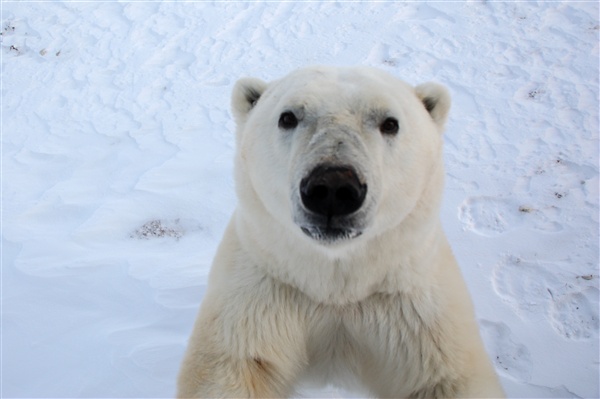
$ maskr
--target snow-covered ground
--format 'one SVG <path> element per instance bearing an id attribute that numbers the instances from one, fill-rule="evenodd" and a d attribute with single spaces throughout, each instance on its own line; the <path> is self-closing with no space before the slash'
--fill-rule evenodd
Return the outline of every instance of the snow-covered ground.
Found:
<path id="1" fill-rule="evenodd" d="M 184 3 L 180 2 L 1 2 L 2 90 L 2 397 L 169 397 L 174 394 L 176 373 L 202 296 L 213 254 L 235 203 L 232 178 L 233 128 L 228 102 L 232 85 L 241 75 L 273 80 L 298 67 L 312 64 L 371 65 L 387 70 L 414 84 L 434 80 L 449 86 L 454 101 L 446 137 L 447 188 L 441 217 L 473 296 L 484 339 L 510 397 L 599 397 L 598 116 L 599 2 L 359 2 Z"/>

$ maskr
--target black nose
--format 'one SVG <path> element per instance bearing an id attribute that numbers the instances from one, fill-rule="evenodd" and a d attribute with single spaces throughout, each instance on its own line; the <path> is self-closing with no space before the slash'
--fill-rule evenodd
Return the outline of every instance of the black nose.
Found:
<path id="1" fill-rule="evenodd" d="M 342 216 L 350 214 L 359 209 L 363 203 L 367 192 L 367 185 L 361 183 L 355 171 L 351 167 L 320 165 L 313 170 L 306 178 L 302 179 L 300 186 L 301 199 L 304 206 L 309 210 L 317 214 L 330 218 L 334 216 Z"/>

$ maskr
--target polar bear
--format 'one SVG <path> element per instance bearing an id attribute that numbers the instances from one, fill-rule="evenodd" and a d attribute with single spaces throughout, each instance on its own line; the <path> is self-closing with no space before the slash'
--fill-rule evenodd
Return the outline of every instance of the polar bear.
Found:
<path id="1" fill-rule="evenodd" d="M 280 398 L 294 395 L 300 381 L 329 383 L 381 398 L 503 397 L 502 389 L 481 341 L 468 292 L 441 226 L 439 211 L 443 188 L 442 135 L 450 106 L 450 95 L 442 85 L 428 83 L 413 87 L 382 71 L 364 67 L 349 68 L 313 67 L 299 70 L 269 84 L 254 78 L 239 79 L 232 92 L 232 110 L 237 125 L 235 171 L 238 205 L 227 228 L 212 265 L 207 289 L 178 378 L 178 397 Z"/>

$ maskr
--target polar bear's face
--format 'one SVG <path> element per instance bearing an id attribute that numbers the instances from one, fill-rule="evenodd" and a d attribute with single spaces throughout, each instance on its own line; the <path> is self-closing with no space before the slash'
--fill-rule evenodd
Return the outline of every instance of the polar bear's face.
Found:
<path id="1" fill-rule="evenodd" d="M 441 160 L 441 135 L 450 103 L 447 91 L 441 86 L 429 83 L 414 88 L 382 71 L 365 68 L 327 68 L 321 67 L 300 70 L 270 84 L 250 78 L 239 80 L 234 89 L 232 105 L 238 127 L 237 142 L 236 174 L 240 204 L 251 212 L 267 212 L 278 223 L 324 245 L 339 245 L 366 236 L 374 236 L 400 224 L 416 205 L 432 179 L 441 183 L 438 171 Z"/>

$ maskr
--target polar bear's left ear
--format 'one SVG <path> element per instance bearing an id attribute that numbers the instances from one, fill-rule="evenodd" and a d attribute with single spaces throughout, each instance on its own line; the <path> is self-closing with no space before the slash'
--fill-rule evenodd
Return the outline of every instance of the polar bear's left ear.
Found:
<path id="1" fill-rule="evenodd" d="M 449 91 L 443 86 L 436 83 L 430 82 L 419 85 L 415 89 L 415 93 L 431 116 L 433 120 L 437 125 L 440 132 L 442 132 L 445 126 L 451 104 L 451 101 Z"/>
<path id="2" fill-rule="evenodd" d="M 259 79 L 253 78 L 242 78 L 236 82 L 232 93 L 231 106 L 235 120 L 238 125 L 244 123 L 248 114 L 256 104 L 267 87 L 267 83 Z"/>

